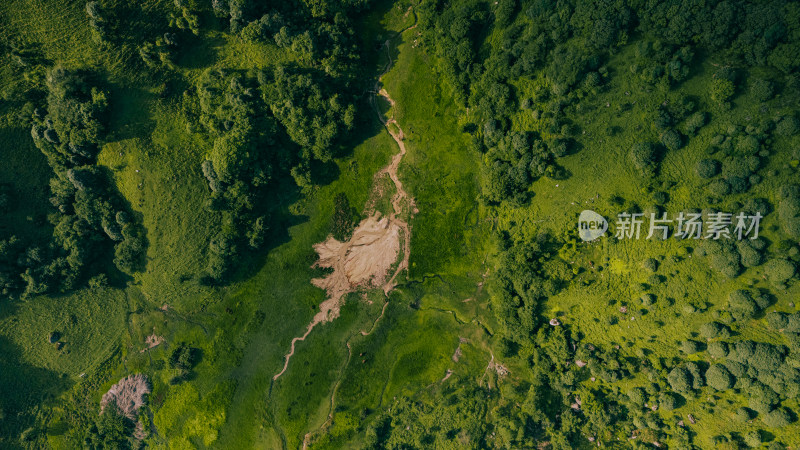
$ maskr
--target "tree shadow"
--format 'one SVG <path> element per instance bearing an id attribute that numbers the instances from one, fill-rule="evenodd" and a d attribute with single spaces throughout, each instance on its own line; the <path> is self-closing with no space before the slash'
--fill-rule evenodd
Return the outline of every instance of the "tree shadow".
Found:
<path id="1" fill-rule="evenodd" d="M 54 371 L 37 367 L 24 362 L 22 351 L 19 346 L 4 336 L 0 336 L 0 365 L 3 369 L 0 373 L 0 408 L 4 414 L 4 418 L 0 422 L 0 435 L 6 438 L 0 441 L 5 448 L 24 448 L 31 443 L 17 441 L 17 437 L 28 428 L 34 427 L 33 432 L 28 433 L 28 439 L 32 440 L 45 430 L 36 429 L 37 411 L 41 405 L 49 402 L 70 388 L 73 382 Z"/>
<path id="2" fill-rule="evenodd" d="M 356 35 L 363 36 L 362 41 L 361 62 L 363 67 L 371 67 L 372 70 L 360 74 L 356 81 L 352 82 L 354 86 L 363 86 L 363 89 L 353 88 L 355 97 L 354 102 L 357 110 L 352 130 L 340 136 L 331 150 L 333 158 L 340 159 L 351 157 L 355 148 L 383 132 L 385 128 L 374 108 L 376 86 L 380 89 L 381 84 L 378 79 L 385 71 L 389 60 L 384 44 L 387 36 L 392 39 L 391 52 L 391 60 L 395 61 L 399 53 L 398 45 L 403 42 L 402 37 L 395 31 L 387 30 L 383 23 L 379 29 L 372 28 L 362 20 L 353 20 L 356 24 Z M 308 221 L 308 217 L 290 211 L 290 207 L 299 201 L 308 200 L 297 186 L 293 178 L 288 173 L 274 179 L 269 192 L 263 197 L 270 205 L 261 209 L 270 216 L 270 229 L 264 245 L 255 251 L 249 251 L 239 257 L 231 275 L 220 284 L 226 285 L 251 278 L 262 269 L 270 252 L 277 247 L 290 241 L 289 228 Z M 311 161 L 309 166 L 312 185 L 325 187 L 338 180 L 342 174 L 337 163 L 333 161 L 324 162 Z M 378 3 L 363 15 L 377 15 L 382 18 L 395 3 L 385 0 Z M 291 148 L 298 148 L 289 140 L 287 131 L 280 125 L 280 140 Z M 320 72 L 296 67 L 286 67 L 287 72 L 298 72 L 313 75 Z M 320 86 L 329 90 L 331 86 Z M 308 255 L 313 255 L 311 248 Z"/>

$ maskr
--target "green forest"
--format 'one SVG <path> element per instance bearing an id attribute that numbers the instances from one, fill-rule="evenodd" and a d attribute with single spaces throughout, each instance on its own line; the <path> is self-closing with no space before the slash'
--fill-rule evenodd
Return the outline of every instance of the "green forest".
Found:
<path id="1" fill-rule="evenodd" d="M 0 3 L 0 448 L 7 449 L 485 449 L 667 448 L 674 449 L 800 448 L 800 3 L 789 0 L 98 0 L 11 0 Z"/>

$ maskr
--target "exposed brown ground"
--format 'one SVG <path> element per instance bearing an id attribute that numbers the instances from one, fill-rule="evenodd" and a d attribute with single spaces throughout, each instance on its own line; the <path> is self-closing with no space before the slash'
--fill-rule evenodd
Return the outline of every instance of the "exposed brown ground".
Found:
<path id="1" fill-rule="evenodd" d="M 386 295 L 397 285 L 396 280 L 399 274 L 408 268 L 410 252 L 410 227 L 405 219 L 417 211 L 412 197 L 406 192 L 398 175 L 398 168 L 406 151 L 403 131 L 392 116 L 386 120 L 375 103 L 375 112 L 399 147 L 399 152 L 395 154 L 389 164 L 376 173 L 373 183 L 373 196 L 382 195 L 385 190 L 380 188 L 381 178 L 387 175 L 396 188 L 392 200 L 392 211 L 385 217 L 376 212 L 360 222 L 349 241 L 341 242 L 330 236 L 324 241 L 313 246 L 320 257 L 314 266 L 333 269 L 332 273 L 325 277 L 311 280 L 314 285 L 327 291 L 327 299 L 319 305 L 319 310 L 307 327 L 303 335 L 292 340 L 290 351 L 286 354 L 283 369 L 273 377 L 274 381 L 285 372 L 294 353 L 296 343 L 305 339 L 316 325 L 337 318 L 345 295 L 363 288 L 382 288 Z M 376 91 L 394 107 L 395 103 L 385 89 L 379 89 L 380 77 L 376 85 Z M 369 201 L 367 206 L 378 203 L 374 198 Z M 384 46 L 388 49 L 391 42 L 387 40 Z M 390 60 L 386 70 L 392 65 Z"/>
<path id="2" fill-rule="evenodd" d="M 120 413 L 132 420 L 135 420 L 139 409 L 144 403 L 144 399 L 145 395 L 151 392 L 150 384 L 148 378 L 142 374 L 136 374 L 124 378 L 110 388 L 108 392 L 103 395 L 101 401 L 101 415 L 107 407 L 115 407 Z"/>

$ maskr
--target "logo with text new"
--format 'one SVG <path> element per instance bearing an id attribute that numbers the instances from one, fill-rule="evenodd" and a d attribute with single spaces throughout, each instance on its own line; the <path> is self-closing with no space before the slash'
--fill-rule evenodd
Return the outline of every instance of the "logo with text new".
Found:
<path id="1" fill-rule="evenodd" d="M 584 241 L 592 241 L 604 235 L 608 228 L 608 222 L 603 216 L 591 210 L 585 210 L 580 213 L 578 224 L 579 226 L 579 236 Z"/>

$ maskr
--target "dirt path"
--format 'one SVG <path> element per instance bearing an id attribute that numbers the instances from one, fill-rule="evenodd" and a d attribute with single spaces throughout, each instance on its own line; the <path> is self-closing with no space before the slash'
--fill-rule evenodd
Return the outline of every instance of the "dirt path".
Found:
<path id="1" fill-rule="evenodd" d="M 399 152 L 393 155 L 391 162 L 375 175 L 373 184 L 377 185 L 383 176 L 388 176 L 395 186 L 395 193 L 391 201 L 392 211 L 383 218 L 378 212 L 361 221 L 348 241 L 342 242 L 331 237 L 313 247 L 320 257 L 315 266 L 334 269 L 332 273 L 324 278 L 312 279 L 313 284 L 327 291 L 328 298 L 319 305 L 319 310 L 308 325 L 303 335 L 292 339 L 282 370 L 273 377 L 273 381 L 278 379 L 287 369 L 291 358 L 294 354 L 297 342 L 305 340 L 316 325 L 332 320 L 339 316 L 339 311 L 345 295 L 363 288 L 381 288 L 386 296 L 397 286 L 397 276 L 409 267 L 411 231 L 407 220 L 417 211 L 413 198 L 406 192 L 398 175 L 399 166 L 406 153 L 404 142 L 404 133 L 394 117 L 384 118 L 374 97 L 371 102 L 378 118 L 398 145 Z M 381 80 L 392 66 L 391 49 L 391 38 L 384 43 L 388 58 L 388 63 L 376 82 L 374 92 L 383 97 L 394 108 L 395 102 L 381 86 Z M 397 35 L 416 27 L 416 23 Z"/>

